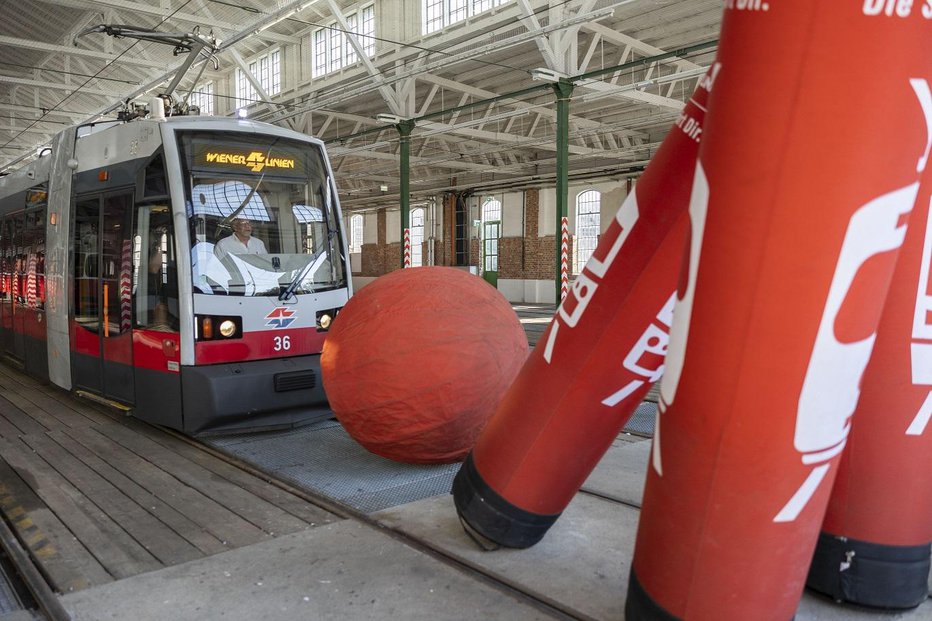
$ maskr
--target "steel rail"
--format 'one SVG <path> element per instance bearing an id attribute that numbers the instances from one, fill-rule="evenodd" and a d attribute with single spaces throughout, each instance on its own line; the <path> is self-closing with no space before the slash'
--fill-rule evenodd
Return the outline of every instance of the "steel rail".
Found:
<path id="1" fill-rule="evenodd" d="M 301 487 L 282 479 L 276 474 L 224 451 L 204 444 L 195 439 L 170 429 L 158 428 L 167 434 L 233 466 L 339 517 L 356 521 L 403 544 L 443 563 L 515 599 L 531 606 L 555 618 L 570 621 L 597 621 L 590 616 L 568 607 L 553 599 L 529 592 L 505 576 L 487 570 L 475 564 L 437 548 L 425 539 L 386 525 L 372 518 L 360 510 L 310 489 Z"/>
<path id="2" fill-rule="evenodd" d="M 48 582 L 32 560 L 4 519 L 0 519 L 0 543 L 8 557 L 42 612 L 51 621 L 71 621 L 71 617 L 64 607 Z"/>

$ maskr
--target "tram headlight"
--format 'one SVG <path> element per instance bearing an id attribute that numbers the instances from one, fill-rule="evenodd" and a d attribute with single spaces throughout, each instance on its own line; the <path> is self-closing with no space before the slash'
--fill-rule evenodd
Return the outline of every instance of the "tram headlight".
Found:
<path id="1" fill-rule="evenodd" d="M 318 332 L 328 331 L 331 326 L 334 319 L 337 315 L 340 309 L 341 308 L 335 308 L 331 309 L 325 309 L 316 312 L 316 327 Z"/>
<path id="2" fill-rule="evenodd" d="M 228 338 L 233 336 L 236 334 L 237 328 L 236 324 L 232 320 L 226 319 L 221 322 L 219 327 L 219 331 L 222 336 Z"/>
<path id="3" fill-rule="evenodd" d="M 320 316 L 319 323 L 321 328 L 326 330 L 330 327 L 332 320 L 331 314 L 325 313 Z"/>
<path id="4" fill-rule="evenodd" d="M 217 340 L 237 338 L 241 338 L 243 334 L 241 317 L 232 316 L 195 315 L 195 338 L 199 341 Z"/>

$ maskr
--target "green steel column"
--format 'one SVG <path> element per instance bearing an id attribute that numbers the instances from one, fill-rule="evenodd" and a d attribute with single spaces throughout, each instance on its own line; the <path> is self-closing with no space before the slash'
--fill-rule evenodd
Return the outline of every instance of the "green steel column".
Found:
<path id="1" fill-rule="evenodd" d="M 400 198 L 401 232 L 401 267 L 405 268 L 406 236 L 410 229 L 410 191 L 409 187 L 410 177 L 410 135 L 416 123 L 412 120 L 405 120 L 395 125 L 400 135 Z"/>
<path id="2" fill-rule="evenodd" d="M 562 231 L 563 219 L 568 217 L 568 167 L 569 105 L 574 86 L 571 82 L 560 81 L 551 85 L 557 97 L 557 143 L 556 166 L 556 297 L 558 305 L 562 299 Z"/>

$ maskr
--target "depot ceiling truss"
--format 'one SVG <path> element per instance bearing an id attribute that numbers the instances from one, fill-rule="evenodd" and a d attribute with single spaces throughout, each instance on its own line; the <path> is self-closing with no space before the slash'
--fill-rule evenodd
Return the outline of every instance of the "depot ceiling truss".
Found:
<path id="1" fill-rule="evenodd" d="M 412 167 L 424 166 L 449 169 L 447 175 L 463 169 L 502 175 L 521 175 L 530 167 L 549 161 L 555 151 L 555 111 L 551 101 L 532 103 L 516 99 L 483 105 L 465 121 L 462 109 L 451 113 L 449 121 L 419 120 L 412 136 Z M 571 114 L 569 151 L 575 157 L 616 159 L 620 163 L 640 159 L 648 142 L 648 134 L 631 129 L 628 121 L 611 124 Z M 386 138 L 383 132 L 373 140 L 372 134 L 341 141 L 330 149 L 331 156 L 336 160 L 341 182 L 360 188 L 393 172 L 392 166 L 371 166 L 372 158 L 397 163 L 398 138 L 390 133 Z M 471 98 L 496 98 L 498 94 L 431 74 L 421 74 L 417 79 L 431 84 L 422 101 L 416 103 L 416 108 L 423 116 L 441 87 L 460 93 L 457 108 L 466 105 Z M 344 119 L 356 121 L 349 135 L 357 133 L 363 124 L 373 125 L 378 122 L 370 118 L 341 115 Z M 321 134 L 330 128 L 336 116 L 321 110 L 314 115 L 327 118 L 320 126 Z M 443 178 L 435 173 L 430 179 Z M 428 179 L 419 172 L 418 179 Z M 355 167 L 346 160 L 356 161 Z"/>
<path id="2" fill-rule="evenodd" d="M 84 11 L 83 17 L 56 42 L 41 40 L 39 29 L 19 36 L 0 35 L 0 46 L 43 53 L 29 68 L 3 67 L 0 85 L 9 95 L 0 99 L 0 166 L 19 150 L 44 143 L 67 123 L 90 120 L 169 81 L 183 57 L 170 64 L 150 57 L 149 44 L 99 35 L 82 37 L 78 48 L 71 44 L 75 34 L 97 23 L 126 24 L 175 32 L 199 27 L 222 40 L 223 71 L 205 73 L 205 80 L 226 76 L 233 67 L 243 71 L 262 101 L 250 116 L 324 138 L 341 188 L 350 191 L 349 203 L 367 204 L 378 196 L 352 198 L 353 192 L 372 192 L 380 185 L 398 183 L 398 132 L 375 117 L 381 113 L 417 120 L 411 142 L 412 192 L 425 192 L 450 185 L 451 176 L 469 179 L 524 179 L 555 164 L 555 97 L 545 87 L 530 95 L 508 95 L 542 83 L 530 81 L 531 70 L 540 67 L 568 77 L 665 54 L 666 50 L 650 44 L 604 21 L 625 1 L 574 0 L 548 5 L 538 0 L 514 0 L 496 13 L 497 34 L 482 39 L 445 33 L 426 39 L 418 46 L 387 46 L 371 59 L 349 26 L 341 0 L 295 0 L 277 3 L 272 11 L 260 0 L 237 3 L 255 17 L 235 22 L 209 0 L 164 0 L 147 4 L 126 0 L 40 0 L 47 3 Z M 685 58 L 665 58 L 577 82 L 570 108 L 570 165 L 589 171 L 614 162 L 620 166 L 640 162 L 657 147 L 657 125 L 672 122 L 703 71 L 703 66 Z M 265 46 L 307 42 L 318 24 L 335 21 L 357 54 L 358 68 L 293 86 L 285 95 L 270 97 L 245 60 Z M 309 26 L 277 29 L 276 25 L 299 12 Z M 181 84 L 184 91 L 194 86 L 189 79 Z"/>
<path id="3" fill-rule="evenodd" d="M 555 109 L 551 103 L 545 104 L 508 100 L 485 105 L 466 122 L 461 121 L 462 111 L 453 111 L 445 122 L 418 120 L 413 135 L 411 165 L 421 183 L 466 171 L 521 175 L 530 167 L 542 163 L 541 154 L 556 152 L 554 136 Z M 378 73 L 370 62 L 366 71 L 380 78 L 372 84 L 306 104 L 312 111 L 301 114 L 303 130 L 325 137 L 337 118 L 354 121 L 351 129 L 338 134 L 346 137 L 378 122 L 371 117 L 330 114 L 326 108 L 338 97 L 360 96 L 378 87 L 388 112 L 407 119 L 427 115 L 441 90 L 459 94 L 458 106 L 463 106 L 473 99 L 500 99 L 501 93 L 458 82 L 440 75 L 438 64 L 421 54 L 401 72 L 390 68 Z M 562 7 L 551 10 L 547 21 L 570 26 L 550 29 L 540 23 L 526 0 L 517 0 L 525 22 L 541 55 L 541 64 L 568 76 L 583 74 L 592 67 L 598 49 L 604 50 L 607 42 L 615 53 L 613 64 L 623 64 L 639 56 L 662 54 L 662 50 L 590 21 L 573 19 L 592 10 L 595 0 L 587 0 L 571 14 Z M 657 107 L 669 122 L 683 106 L 684 97 L 674 97 L 675 91 L 691 92 L 703 68 L 691 61 L 672 59 L 661 72 L 660 62 L 648 63 L 636 73 L 619 71 L 601 80 L 590 80 L 578 83 L 581 101 L 593 102 L 607 97 Z M 330 150 L 341 185 L 361 190 L 396 175 L 398 137 L 381 134 L 374 141 L 371 136 L 332 140 Z M 575 156 L 613 159 L 623 162 L 636 160 L 649 150 L 647 134 L 629 129 L 625 123 L 608 123 L 575 115 L 571 116 L 570 153 Z M 681 70 L 683 79 L 667 79 L 663 84 L 650 82 L 655 75 L 675 76 Z M 394 83 L 395 89 L 386 95 L 385 83 Z M 480 48 L 472 58 L 486 54 L 488 48 Z M 528 39 L 512 36 L 514 46 Z M 427 84 L 419 99 L 417 84 Z M 373 164 L 373 159 L 385 161 L 386 165 Z M 295 113 L 279 113 L 281 119 Z M 507 47 L 512 42 L 506 41 L 497 47 Z"/>

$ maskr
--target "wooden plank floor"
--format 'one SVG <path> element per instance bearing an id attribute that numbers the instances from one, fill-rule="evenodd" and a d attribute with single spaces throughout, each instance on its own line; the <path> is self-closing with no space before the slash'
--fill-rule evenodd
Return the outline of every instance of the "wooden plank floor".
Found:
<path id="1" fill-rule="evenodd" d="M 181 563 L 340 519 L 161 430 L 75 397 L 53 386 L 44 386 L 9 365 L 0 363 L 0 510 L 56 591 L 65 593 Z"/>

